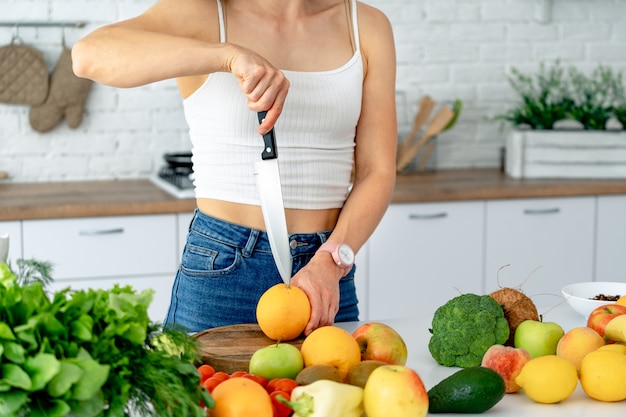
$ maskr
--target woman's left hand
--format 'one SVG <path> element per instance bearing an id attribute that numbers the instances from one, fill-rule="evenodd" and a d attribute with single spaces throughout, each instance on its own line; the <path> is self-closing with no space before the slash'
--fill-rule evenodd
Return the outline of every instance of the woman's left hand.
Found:
<path id="1" fill-rule="evenodd" d="M 331 256 L 328 254 L 318 254 L 292 278 L 291 285 L 295 285 L 304 291 L 308 296 L 311 306 L 311 316 L 304 332 L 307 335 L 314 330 L 319 327 L 333 324 L 336 315 L 339 309 L 339 300 L 340 296 L 339 285 L 339 281 L 342 275 L 342 271 L 333 263 L 323 258 L 325 256 Z"/>

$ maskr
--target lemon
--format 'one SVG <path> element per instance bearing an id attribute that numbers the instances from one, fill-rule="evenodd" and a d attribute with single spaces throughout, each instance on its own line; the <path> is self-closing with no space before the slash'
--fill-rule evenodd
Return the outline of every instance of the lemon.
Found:
<path id="1" fill-rule="evenodd" d="M 617 349 L 612 349 L 602 348 L 586 355 L 581 362 L 580 375 L 581 386 L 586 394 L 590 397 L 596 400 L 610 402 L 626 400 L 626 354 L 622 353 Z"/>
<path id="2" fill-rule="evenodd" d="M 595 351 L 610 351 L 623 354 L 626 355 L 626 345 L 622 344 L 616 344 L 608 344 L 600 347 Z"/>
<path id="3" fill-rule="evenodd" d="M 578 375 L 575 365 L 570 361 L 564 358 L 554 355 L 546 355 L 531 359 L 524 366 L 519 374 L 514 381 L 523 388 L 525 394 L 535 402 L 549 404 L 561 402 L 569 397 L 576 389 L 578 382 Z"/>

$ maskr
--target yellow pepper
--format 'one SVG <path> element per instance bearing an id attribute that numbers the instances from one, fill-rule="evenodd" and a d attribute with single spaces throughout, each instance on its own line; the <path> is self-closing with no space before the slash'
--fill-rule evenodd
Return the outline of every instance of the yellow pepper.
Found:
<path id="1" fill-rule="evenodd" d="M 364 413 L 363 404 L 363 388 L 351 385 L 328 380 L 319 380 L 309 384 L 296 387 L 291 394 L 291 402 L 279 396 L 279 400 L 294 410 L 294 417 L 362 417 Z"/>

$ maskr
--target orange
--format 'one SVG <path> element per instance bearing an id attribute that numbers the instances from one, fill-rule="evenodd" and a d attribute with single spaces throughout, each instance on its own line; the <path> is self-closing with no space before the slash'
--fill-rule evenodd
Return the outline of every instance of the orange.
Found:
<path id="1" fill-rule="evenodd" d="M 283 283 L 279 283 L 269 288 L 259 299 L 256 309 L 256 315 L 257 321 L 262 331 L 268 338 L 278 341 L 287 341 L 295 339 L 301 335 L 309 321 L 311 312 L 311 307 L 308 297 L 304 291 L 299 288 L 292 285 L 288 287 Z"/>
<path id="2" fill-rule="evenodd" d="M 271 398 L 263 386 L 257 382 L 247 378 L 231 378 L 222 382 L 214 388 L 211 394 L 215 402 L 215 406 L 211 413 L 211 417 L 273 417 L 273 408 Z"/>
<path id="3" fill-rule="evenodd" d="M 324 326 L 315 330 L 308 335 L 303 342 L 300 349 L 304 360 L 305 367 L 313 365 L 330 365 L 336 367 L 340 376 L 345 380 L 350 369 L 355 365 L 361 361 L 361 352 L 357 341 L 349 332 L 341 328 L 333 326 Z"/>
<path id="4" fill-rule="evenodd" d="M 616 302 L 617 304 L 621 305 L 626 306 L 626 295 L 622 295 Z"/>

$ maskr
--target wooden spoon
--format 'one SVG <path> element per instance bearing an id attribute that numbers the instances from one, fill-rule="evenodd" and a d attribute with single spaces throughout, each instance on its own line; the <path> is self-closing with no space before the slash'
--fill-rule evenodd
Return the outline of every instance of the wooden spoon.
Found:
<path id="1" fill-rule="evenodd" d="M 398 161 L 397 166 L 397 170 L 399 171 L 405 168 L 415 157 L 423 146 L 434 136 L 441 132 L 452 118 L 454 116 L 454 112 L 447 106 L 442 106 L 428 126 L 424 134 L 417 143 L 411 144 L 401 156 Z"/>

